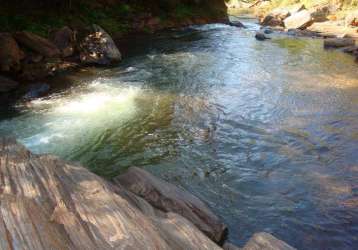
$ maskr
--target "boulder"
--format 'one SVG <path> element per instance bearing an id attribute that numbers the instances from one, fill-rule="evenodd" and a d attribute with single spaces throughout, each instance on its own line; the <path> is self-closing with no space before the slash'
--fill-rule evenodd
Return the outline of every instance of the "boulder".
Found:
<path id="1" fill-rule="evenodd" d="M 354 11 L 353 11 L 348 14 L 345 19 L 345 25 L 348 26 L 358 27 L 358 10 Z"/>
<path id="2" fill-rule="evenodd" d="M 139 249 L 178 250 L 182 249 L 195 250 L 217 250 L 221 249 L 194 226 L 190 221 L 175 213 L 165 213 L 158 211 L 141 198 L 132 194 L 120 186 L 115 186 L 78 165 L 72 165 L 53 156 L 47 155 L 35 155 L 12 139 L 0 138 L 0 174 L 1 178 L 0 187 L 0 249 L 38 250 L 57 249 L 82 249 L 93 250 L 116 249 Z"/>
<path id="3" fill-rule="evenodd" d="M 313 21 L 311 14 L 308 10 L 302 10 L 292 15 L 284 20 L 284 24 L 286 29 L 304 29 L 311 25 Z"/>
<path id="4" fill-rule="evenodd" d="M 94 24 L 85 31 L 86 34 L 83 37 L 79 42 L 80 58 L 81 62 L 86 64 L 109 65 L 121 61 L 121 54 L 110 35 L 99 26 Z"/>
<path id="5" fill-rule="evenodd" d="M 286 243 L 276 238 L 270 234 L 269 233 L 261 232 L 262 233 L 257 233 L 252 236 L 248 242 L 244 247 L 242 250 L 294 250 L 296 249 L 292 247 Z"/>
<path id="6" fill-rule="evenodd" d="M 242 28 L 246 28 L 246 26 L 239 21 L 232 21 L 228 22 L 228 25 L 235 27 Z"/>
<path id="7" fill-rule="evenodd" d="M 328 17 L 330 13 L 330 6 L 329 4 L 325 4 L 323 5 L 319 5 L 313 6 L 313 7 L 309 9 L 310 14 L 311 14 L 313 21 L 314 22 L 324 22 L 328 20 Z"/>
<path id="8" fill-rule="evenodd" d="M 57 47 L 57 46 L 47 39 L 44 38 L 34 34 L 30 32 L 23 31 L 21 32 L 16 32 L 14 36 L 18 43 L 23 46 L 43 56 L 51 58 L 52 57 L 56 57 L 61 55 L 60 51 Z"/>
<path id="9" fill-rule="evenodd" d="M 344 47 L 353 46 L 355 45 L 355 43 L 354 39 L 348 38 L 329 38 L 324 40 L 324 48 L 340 48 Z"/>
<path id="10" fill-rule="evenodd" d="M 73 55 L 75 50 L 75 33 L 68 27 L 66 26 L 54 32 L 51 35 L 51 39 L 55 45 L 59 48 L 61 52 L 63 57 L 68 57 Z"/>
<path id="11" fill-rule="evenodd" d="M 344 47 L 343 50 L 344 53 L 352 54 L 353 55 L 358 56 L 358 46 L 354 45 L 352 46 Z"/>
<path id="12" fill-rule="evenodd" d="M 266 40 L 271 39 L 264 34 L 266 33 L 260 32 L 256 32 L 255 36 L 256 40 L 261 41 L 262 41 Z"/>
<path id="13" fill-rule="evenodd" d="M 200 200 L 196 197 L 185 191 L 169 183 L 162 180 L 139 168 L 132 167 L 125 173 L 114 178 L 114 182 L 122 186 L 137 195 L 141 197 L 154 207 L 166 212 L 174 212 L 184 217 L 190 221 L 200 230 L 216 243 L 221 244 L 223 243 L 227 236 L 227 227 L 221 222 L 217 216 L 213 214 L 209 208 Z"/>
<path id="14" fill-rule="evenodd" d="M 18 71 L 20 68 L 20 61 L 24 58 L 24 54 L 23 52 L 19 47 L 16 41 L 10 33 L 0 33 L 0 71 L 8 72 L 9 71 Z"/>
<path id="15" fill-rule="evenodd" d="M 290 6 L 284 7 L 280 7 L 273 9 L 270 13 L 265 16 L 261 22 L 262 25 L 269 26 L 284 26 L 284 20 L 290 16 L 300 11 L 305 9 L 305 6 L 302 4 L 295 4 Z"/>
<path id="16" fill-rule="evenodd" d="M 0 77 L 0 93 L 4 92 L 8 92 L 15 89 L 19 84 L 17 84 L 19 83 L 8 78 L 1 76 Z"/>

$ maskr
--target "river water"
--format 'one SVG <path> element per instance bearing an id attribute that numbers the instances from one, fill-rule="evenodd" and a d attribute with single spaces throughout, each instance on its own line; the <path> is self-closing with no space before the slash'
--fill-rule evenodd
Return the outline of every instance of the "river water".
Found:
<path id="1" fill-rule="evenodd" d="M 256 41 L 253 37 L 258 25 L 246 19 L 247 30 L 220 24 L 197 26 L 184 30 L 159 34 L 145 43 L 133 42 L 134 48 L 121 64 L 111 69 L 85 69 L 53 80 L 68 83 L 66 88 L 59 88 L 47 97 L 17 104 L 15 114 L 3 115 L 0 121 L 0 135 L 14 136 L 36 153 L 51 153 L 72 161 L 80 162 L 98 174 L 110 178 L 134 165 L 142 167 L 163 178 L 190 191 L 204 200 L 229 225 L 230 241 L 242 246 L 254 232 L 266 231 L 300 249 L 358 249 L 358 68 L 351 57 L 340 52 L 322 50 L 322 40 L 274 35 L 273 39 L 265 42 Z"/>

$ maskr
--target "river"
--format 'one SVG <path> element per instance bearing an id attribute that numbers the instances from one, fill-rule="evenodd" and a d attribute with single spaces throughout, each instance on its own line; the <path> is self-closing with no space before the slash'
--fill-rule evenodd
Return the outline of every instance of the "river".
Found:
<path id="1" fill-rule="evenodd" d="M 230 233 L 229 240 L 242 246 L 254 232 L 266 231 L 300 249 L 353 249 L 358 246 L 358 69 L 352 57 L 337 51 L 323 51 L 322 40 L 274 35 L 272 40 L 261 42 L 254 40 L 254 32 L 260 27 L 251 20 L 243 20 L 249 29 L 241 29 L 221 24 L 194 26 L 185 30 L 160 33 L 145 42 L 133 41 L 133 48 L 123 62 L 111 69 L 87 69 L 55 78 L 53 82 L 66 83 L 66 87 L 55 89 L 49 96 L 28 102 L 18 102 L 15 107 L 16 112 L 1 115 L 0 135 L 14 136 L 36 153 L 51 153 L 71 161 L 80 162 L 99 175 L 110 178 L 134 165 L 144 168 L 165 179 L 188 190 L 202 199 L 220 216 L 229 227 Z"/>

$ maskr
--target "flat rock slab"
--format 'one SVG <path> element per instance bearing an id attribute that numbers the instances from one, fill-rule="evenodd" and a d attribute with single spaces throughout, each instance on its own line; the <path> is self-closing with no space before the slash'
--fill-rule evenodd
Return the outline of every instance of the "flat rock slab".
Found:
<path id="1" fill-rule="evenodd" d="M 90 250 L 119 249 L 154 249 L 176 250 L 187 249 L 195 250 L 200 249 L 217 250 L 221 249 L 186 219 L 176 213 L 163 213 L 150 206 L 147 202 L 119 186 L 115 186 L 90 172 L 81 166 L 72 165 L 50 155 L 34 155 L 12 139 L 0 138 L 0 249 L 39 250 L 86 249 Z"/>
<path id="2" fill-rule="evenodd" d="M 213 214 L 209 208 L 200 200 L 191 194 L 169 183 L 164 181 L 137 167 L 130 167 L 127 172 L 115 178 L 114 181 L 128 190 L 141 197 L 154 207 L 166 212 L 173 212 L 179 214 L 189 220 L 195 225 L 211 239 L 219 244 L 223 243 L 227 235 L 227 227 L 221 222 L 217 216 Z"/>
<path id="3" fill-rule="evenodd" d="M 284 22 L 285 28 L 290 29 L 303 29 L 311 25 L 313 20 L 311 14 L 308 10 L 302 10 L 290 16 L 284 20 Z"/>
<path id="4" fill-rule="evenodd" d="M 268 233 L 263 232 L 254 234 L 242 250 L 294 250 L 296 249 L 292 247 L 286 243 L 276 238 L 272 235 Z"/>

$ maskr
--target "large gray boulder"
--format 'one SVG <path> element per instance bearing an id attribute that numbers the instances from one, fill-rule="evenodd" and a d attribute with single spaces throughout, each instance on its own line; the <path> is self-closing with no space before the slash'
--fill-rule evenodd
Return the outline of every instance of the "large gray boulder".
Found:
<path id="1" fill-rule="evenodd" d="M 53 156 L 45 155 L 34 155 L 12 139 L 0 138 L 0 241 L 0 249 L 37 250 L 46 250 L 50 249 L 59 250 L 66 249 L 73 250 L 77 249 L 98 250 L 118 249 L 179 250 L 185 249 L 194 250 L 217 250 L 221 249 L 194 226 L 190 221 L 175 213 L 166 213 L 158 211 L 141 198 L 129 192 L 122 187 L 113 185 L 78 165 L 72 165 Z"/>
<path id="2" fill-rule="evenodd" d="M 294 250 L 296 249 L 292 247 L 286 243 L 276 238 L 272 235 L 268 233 L 262 232 L 261 233 L 257 233 L 253 235 L 243 248 L 242 250 Z"/>
<path id="3" fill-rule="evenodd" d="M 137 167 L 130 167 L 127 172 L 115 178 L 114 181 L 128 190 L 141 197 L 154 207 L 166 212 L 171 212 L 179 214 L 189 220 L 210 238 L 218 244 L 222 244 L 227 235 L 227 228 L 211 210 L 200 200 L 191 194 L 169 183 L 164 181 Z"/>
<path id="4" fill-rule="evenodd" d="M 94 24 L 86 30 L 84 35 L 82 34 L 79 42 L 80 58 L 82 63 L 90 64 L 105 65 L 110 65 L 117 62 L 121 61 L 121 54 L 110 35 L 103 29 L 99 25 Z"/>
<path id="5" fill-rule="evenodd" d="M 21 32 L 17 32 L 13 35 L 19 44 L 43 56 L 48 57 L 57 57 L 61 55 L 60 51 L 55 44 L 54 44 L 50 41 L 49 40 L 37 35 L 30 32 L 23 31 Z"/>
<path id="6" fill-rule="evenodd" d="M 13 37 L 10 33 L 0 33 L 0 71 L 8 72 L 9 71 L 18 71 L 20 68 L 20 61 L 24 58 L 24 54 Z"/>
<path id="7" fill-rule="evenodd" d="M 313 21 L 313 19 L 310 12 L 307 10 L 302 10 L 292 15 L 284 20 L 284 24 L 286 29 L 304 29 L 311 25 Z"/>
<path id="8" fill-rule="evenodd" d="M 6 77 L 0 76 L 0 93 L 3 92 L 8 92 L 15 89 L 19 85 L 18 82 L 12 80 Z"/>

